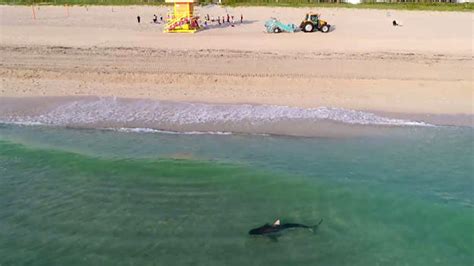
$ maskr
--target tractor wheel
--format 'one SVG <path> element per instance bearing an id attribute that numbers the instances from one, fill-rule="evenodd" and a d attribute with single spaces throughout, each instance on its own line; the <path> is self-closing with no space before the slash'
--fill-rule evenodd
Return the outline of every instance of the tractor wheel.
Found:
<path id="1" fill-rule="evenodd" d="M 281 29 L 277 27 L 275 27 L 273 31 L 275 33 L 280 33 L 281 31 Z"/>
<path id="2" fill-rule="evenodd" d="M 303 30 L 305 32 L 313 32 L 314 28 L 314 25 L 312 23 L 308 22 L 305 25 L 304 23 Z"/>
<path id="3" fill-rule="evenodd" d="M 321 31 L 324 33 L 325 33 L 329 32 L 330 28 L 328 25 L 325 25 L 321 27 Z"/>

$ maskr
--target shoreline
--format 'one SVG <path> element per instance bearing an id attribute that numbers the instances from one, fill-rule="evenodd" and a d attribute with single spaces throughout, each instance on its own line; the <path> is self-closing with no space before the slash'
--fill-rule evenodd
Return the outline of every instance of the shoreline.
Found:
<path id="1" fill-rule="evenodd" d="M 300 107 L 245 103 L 229 103 L 199 102 L 195 101 L 191 102 L 178 101 L 160 100 L 145 98 L 129 98 L 110 96 L 85 95 L 83 96 L 36 96 L 14 97 L 0 97 L 0 117 L 4 118 L 13 115 L 17 115 L 25 117 L 42 115 L 51 111 L 56 108 L 68 103 L 81 101 L 90 102 L 105 100 L 117 101 L 119 103 L 155 103 L 159 104 L 161 103 L 173 105 L 188 104 L 228 107 L 240 106 L 267 107 L 272 107 L 308 110 L 321 108 L 338 109 L 335 107 Z M 424 123 L 436 126 L 449 126 L 474 127 L 474 114 L 461 114 L 411 113 L 403 113 L 372 110 L 353 110 L 347 109 L 347 111 L 361 112 L 375 115 L 384 118 Z"/>
<path id="2" fill-rule="evenodd" d="M 0 121 L 8 124 L 33 125 L 76 128 L 101 129 L 135 132 L 174 132 L 182 134 L 239 134 L 308 137 L 344 137 L 381 136 L 409 128 L 429 128 L 433 126 L 452 126 L 474 128 L 473 115 L 415 115 L 360 112 L 361 111 L 329 108 L 294 108 L 281 106 L 191 103 L 162 101 L 155 101 L 147 99 L 128 99 L 108 97 L 42 97 L 0 98 Z"/>

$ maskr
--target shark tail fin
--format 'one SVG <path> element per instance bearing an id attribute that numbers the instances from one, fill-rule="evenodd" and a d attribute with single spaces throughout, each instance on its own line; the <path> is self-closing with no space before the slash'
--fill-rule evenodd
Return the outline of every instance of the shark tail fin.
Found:
<path id="1" fill-rule="evenodd" d="M 319 226 L 323 221 L 322 217 L 321 219 L 317 225 L 315 226 Z"/>
<path id="2" fill-rule="evenodd" d="M 323 221 L 323 219 L 321 219 L 318 223 L 318 224 L 311 226 L 309 230 L 312 232 L 313 232 L 320 226 Z"/>

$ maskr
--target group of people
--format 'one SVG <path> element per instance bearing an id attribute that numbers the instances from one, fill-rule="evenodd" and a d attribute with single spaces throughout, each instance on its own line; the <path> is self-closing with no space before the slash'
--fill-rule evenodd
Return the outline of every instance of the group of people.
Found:
<path id="1" fill-rule="evenodd" d="M 159 19 L 158 21 L 158 17 L 155 13 L 153 16 L 152 23 L 162 23 L 163 21 L 163 16 L 160 15 Z M 137 22 L 140 23 L 141 23 L 141 17 L 139 16 L 137 16 Z"/>
<path id="2" fill-rule="evenodd" d="M 208 13 L 204 18 L 204 25 L 206 28 L 209 24 L 210 23 L 216 23 L 219 25 L 228 24 L 232 27 L 236 26 L 235 25 L 235 17 L 232 15 L 227 14 L 222 16 L 217 16 L 217 18 L 216 18 L 212 16 L 212 18 Z M 243 23 L 243 14 L 241 14 L 240 17 L 240 23 Z"/>
<path id="3" fill-rule="evenodd" d="M 153 23 L 159 23 L 163 22 L 163 16 L 160 15 L 159 21 L 158 22 L 158 17 L 155 13 L 153 16 L 153 21 L 152 19 Z"/>
<path id="4" fill-rule="evenodd" d="M 227 14 L 222 16 L 217 16 L 217 18 L 211 17 L 208 13 L 204 18 L 204 27 L 206 27 L 211 23 L 216 23 L 219 25 L 223 25 L 228 24 L 232 27 L 236 26 L 235 25 L 235 16 Z M 153 16 L 152 23 L 158 24 L 159 23 L 163 23 L 163 16 L 158 17 L 155 13 Z M 141 17 L 137 15 L 137 22 L 141 24 Z M 243 14 L 241 14 L 240 17 L 240 23 L 243 23 Z"/>

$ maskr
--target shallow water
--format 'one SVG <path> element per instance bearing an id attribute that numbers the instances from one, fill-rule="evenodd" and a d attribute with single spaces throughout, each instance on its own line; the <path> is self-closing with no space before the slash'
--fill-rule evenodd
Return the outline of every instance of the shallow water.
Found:
<path id="1" fill-rule="evenodd" d="M 333 138 L 303 138 L 237 135 L 196 135 L 122 132 L 92 129 L 74 129 L 0 124 L 0 264 L 5 265 L 15 264 L 52 265 L 372 265 L 473 265 L 473 209 L 473 129 L 458 127 L 412 127 L 394 128 L 380 136 Z M 283 222 L 294 222 L 312 225 L 323 217 L 324 221 L 317 231 L 295 230 L 283 233 L 276 242 L 266 237 L 250 237 L 247 233 L 250 229 L 271 221 L 280 217 Z"/>

